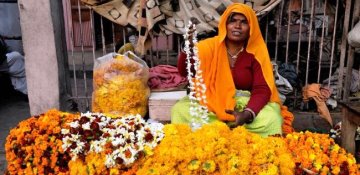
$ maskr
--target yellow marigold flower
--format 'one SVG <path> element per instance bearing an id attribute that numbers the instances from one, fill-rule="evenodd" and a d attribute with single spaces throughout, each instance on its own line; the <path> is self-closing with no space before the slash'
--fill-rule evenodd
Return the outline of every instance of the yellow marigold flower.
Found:
<path id="1" fill-rule="evenodd" d="M 212 160 L 208 160 L 210 161 L 205 161 L 202 166 L 202 168 L 205 172 L 209 172 L 211 173 L 215 171 L 216 167 L 216 165 L 214 161 Z"/>
<path id="2" fill-rule="evenodd" d="M 152 168 L 148 170 L 148 174 L 155 175 L 160 175 L 159 171 L 155 169 Z"/>
<path id="3" fill-rule="evenodd" d="M 119 170 L 116 168 L 111 168 L 110 171 L 110 175 L 119 175 Z"/>
<path id="4" fill-rule="evenodd" d="M 341 148 L 337 145 L 334 145 L 331 150 L 333 152 L 338 152 L 340 149 Z"/>
<path id="5" fill-rule="evenodd" d="M 322 167 L 322 165 L 318 163 L 315 163 L 313 164 L 316 170 L 319 171 Z"/>
<path id="6" fill-rule="evenodd" d="M 323 166 L 321 170 L 320 175 L 328 175 L 329 173 L 329 168 L 327 166 Z"/>
<path id="7" fill-rule="evenodd" d="M 198 160 L 191 160 L 188 165 L 189 166 L 187 166 L 189 170 L 195 170 L 199 169 L 199 168 L 201 164 L 202 163 Z"/>
<path id="8" fill-rule="evenodd" d="M 311 154 L 310 153 L 309 158 L 311 161 L 315 160 L 316 156 L 315 154 Z"/>
<path id="9" fill-rule="evenodd" d="M 356 162 L 355 158 L 351 157 L 353 158 L 348 157 L 350 158 L 347 158 L 347 161 L 349 165 L 353 165 L 355 162 L 356 164 Z"/>
<path id="10" fill-rule="evenodd" d="M 144 152 L 146 156 L 150 156 L 154 154 L 152 148 L 148 147 L 150 146 L 145 146 L 144 148 Z"/>
<path id="11" fill-rule="evenodd" d="M 279 174 L 278 169 L 278 167 L 272 164 L 266 164 L 262 167 L 264 167 L 259 173 L 259 175 L 275 175 Z"/>
<path id="12" fill-rule="evenodd" d="M 340 167 L 339 166 L 335 166 L 334 168 L 333 166 L 331 173 L 336 175 L 339 174 L 340 170 Z"/>

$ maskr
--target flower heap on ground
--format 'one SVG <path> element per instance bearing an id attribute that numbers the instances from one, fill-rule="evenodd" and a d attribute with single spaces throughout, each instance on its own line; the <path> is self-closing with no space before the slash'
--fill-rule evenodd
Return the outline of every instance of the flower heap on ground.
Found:
<path id="1" fill-rule="evenodd" d="M 69 171 L 68 164 L 70 159 L 70 155 L 63 151 L 62 147 L 61 134 L 60 135 L 61 128 L 67 128 L 67 123 L 79 116 L 55 110 L 49 110 L 48 112 L 30 118 L 20 122 L 17 127 L 11 130 L 6 140 L 5 146 L 7 163 L 8 163 L 7 169 L 9 174 L 24 174 L 28 175 L 37 174 L 65 174 Z"/>
<path id="2" fill-rule="evenodd" d="M 198 56 L 198 50 L 197 46 L 196 46 L 198 42 L 196 37 L 197 33 L 195 25 L 190 20 L 186 29 L 186 33 L 184 34 L 185 44 L 184 50 L 187 56 L 187 78 L 189 82 L 189 87 L 190 91 L 189 95 L 190 103 L 190 114 L 192 117 L 191 125 L 193 129 L 199 128 L 204 124 L 208 123 L 208 109 L 206 105 L 207 104 L 206 95 L 206 87 L 203 80 L 202 71 L 200 68 L 201 62 Z M 192 70 L 192 66 L 196 73 L 194 74 Z M 193 64 L 192 62 L 193 59 Z"/>
<path id="3" fill-rule="evenodd" d="M 206 124 L 197 130 L 193 131 L 188 125 L 178 125 L 170 124 L 164 126 L 165 137 L 158 146 L 154 149 L 152 154 L 148 154 L 144 162 L 139 168 L 136 174 L 180 174 L 184 175 L 203 174 L 226 174 L 230 175 L 234 174 L 262 174 L 266 175 L 281 174 L 285 174 L 289 175 L 293 173 L 295 165 L 283 139 L 281 138 L 270 137 L 265 139 L 258 135 L 249 132 L 243 127 L 238 127 L 232 130 L 225 124 L 220 122 L 215 122 L 210 124 Z"/>
<path id="4" fill-rule="evenodd" d="M 327 135 L 323 134 L 319 134 L 313 133 L 307 131 L 304 132 L 288 134 L 284 140 L 286 141 L 288 149 L 292 152 L 296 165 L 296 174 L 302 174 L 306 171 L 309 172 L 313 172 L 314 174 L 325 175 L 331 174 L 338 175 L 353 175 L 360 174 L 355 158 L 350 153 L 346 153 L 346 151 L 338 145 Z"/>
<path id="5" fill-rule="evenodd" d="M 111 113 L 119 115 L 133 114 L 134 115 L 139 114 L 143 116 L 146 114 L 147 108 L 147 103 L 150 92 L 148 85 L 147 87 L 148 74 L 143 70 L 148 69 L 135 61 L 123 55 L 117 55 L 116 58 L 103 63 L 94 69 L 94 86 L 93 99 L 92 112 Z M 138 73 L 142 71 L 142 74 Z"/>
<path id="6" fill-rule="evenodd" d="M 63 143 L 62 148 L 71 155 L 72 160 L 69 164 L 71 174 L 106 174 L 110 172 L 113 174 L 117 174 L 121 172 L 121 170 L 127 169 L 138 159 L 142 158 L 145 152 L 152 149 L 161 141 L 164 136 L 163 131 L 163 125 L 159 123 L 155 123 L 149 124 L 144 121 L 140 115 L 129 115 L 114 119 L 111 118 L 99 113 L 91 113 L 83 113 L 79 119 L 76 119 L 69 124 L 70 128 L 61 130 Z"/>

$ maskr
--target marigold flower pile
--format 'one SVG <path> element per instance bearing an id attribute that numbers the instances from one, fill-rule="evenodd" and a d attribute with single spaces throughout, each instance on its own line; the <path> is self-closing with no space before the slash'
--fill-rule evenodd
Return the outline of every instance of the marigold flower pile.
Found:
<path id="1" fill-rule="evenodd" d="M 147 84 L 148 76 L 148 68 L 125 56 L 121 55 L 117 55 L 115 59 L 109 60 L 101 64 L 94 69 L 94 78 L 93 76 L 94 87 L 92 107 L 92 112 L 111 113 L 122 116 L 122 115 L 131 114 L 135 115 L 139 114 L 143 116 L 147 113 L 147 104 L 150 90 Z"/>
<path id="2" fill-rule="evenodd" d="M 49 110 L 47 113 L 32 117 L 19 123 L 17 127 L 11 130 L 7 137 L 5 146 L 7 163 L 8 164 L 7 169 L 9 174 L 24 174 L 28 175 L 37 174 L 65 174 L 68 170 L 68 163 L 71 158 L 69 154 L 65 153 L 62 148 L 62 143 L 60 134 L 61 128 L 68 128 L 67 124 L 78 116 L 71 114 L 54 110 Z"/>
<path id="3" fill-rule="evenodd" d="M 155 123 L 149 124 L 144 121 L 140 115 L 129 115 L 116 119 L 111 118 L 99 113 L 88 113 L 90 112 L 81 114 L 81 117 L 69 123 L 70 128 L 61 130 L 63 143 L 62 148 L 71 155 L 72 160 L 69 164 L 71 174 L 108 174 L 111 172 L 114 174 L 122 173 L 123 169 L 127 169 L 138 159 L 143 157 L 145 150 L 152 150 L 164 136 L 163 131 L 163 125 L 159 123 Z"/>
<path id="4" fill-rule="evenodd" d="M 232 131 L 223 123 L 218 123 L 208 124 L 193 132 L 189 126 L 185 125 L 177 125 L 169 124 L 164 127 L 165 137 L 161 142 L 154 150 L 152 154 L 146 157 L 145 161 L 136 174 L 215 174 L 265 174 L 269 175 L 276 174 L 293 174 L 295 164 L 292 159 L 291 154 L 286 148 L 285 142 L 280 138 L 262 138 L 258 135 L 250 133 L 243 127 L 238 127 Z"/>
<path id="5" fill-rule="evenodd" d="M 109 116 L 99 113 L 84 113 L 80 115 L 75 115 L 55 110 L 51 110 L 45 113 L 20 122 L 18 126 L 10 131 L 5 145 L 8 174 L 72 174 L 76 175 L 89 174 L 120 174 L 124 175 L 143 174 L 181 174 L 185 175 L 196 174 L 261 174 L 268 175 L 277 174 L 294 175 L 310 174 L 327 175 L 331 174 L 338 175 L 355 175 L 360 174 L 355 158 L 337 145 L 328 135 L 305 132 L 288 134 L 286 138 L 278 137 L 263 138 L 258 135 L 248 132 L 243 126 L 231 130 L 226 124 L 219 122 L 204 125 L 195 131 L 187 125 L 183 125 L 152 123 L 145 122 L 140 115 L 127 115 L 116 118 L 116 115 Z"/>
<path id="6" fill-rule="evenodd" d="M 301 174 L 305 172 L 312 172 L 315 174 L 326 175 L 330 174 L 341 175 L 353 175 L 360 174 L 355 158 L 349 153 L 345 153 L 347 152 L 333 141 L 328 135 L 322 134 L 312 133 L 308 131 L 304 132 L 288 134 L 284 140 L 286 141 L 288 149 L 292 152 L 294 160 L 296 164 L 296 174 Z"/>

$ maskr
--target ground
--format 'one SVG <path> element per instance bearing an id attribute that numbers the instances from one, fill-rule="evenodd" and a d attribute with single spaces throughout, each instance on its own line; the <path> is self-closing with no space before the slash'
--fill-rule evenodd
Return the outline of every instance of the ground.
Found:
<path id="1" fill-rule="evenodd" d="M 6 77 L 0 75 L 0 103 L 0 174 L 4 174 L 3 173 L 6 167 L 5 155 L 5 151 L 4 147 L 7 136 L 11 128 L 15 127 L 19 122 L 29 117 L 30 115 L 29 104 L 25 96 L 13 90 L 10 84 L 10 80 Z"/>

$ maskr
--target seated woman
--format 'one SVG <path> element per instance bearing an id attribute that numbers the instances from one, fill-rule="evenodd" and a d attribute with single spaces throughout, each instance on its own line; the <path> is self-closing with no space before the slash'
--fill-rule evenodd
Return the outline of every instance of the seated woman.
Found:
<path id="1" fill-rule="evenodd" d="M 219 31 L 217 36 L 200 41 L 197 46 L 204 80 L 207 89 L 206 93 L 208 104 L 210 122 L 218 120 L 226 122 L 234 122 L 236 126 L 243 125 L 251 132 L 257 133 L 264 137 L 278 134 L 293 132 L 291 125 L 294 116 L 281 104 L 278 92 L 275 85 L 272 67 L 266 45 L 263 39 L 255 12 L 249 6 L 239 3 L 235 3 L 227 7 L 220 18 L 218 28 Z M 186 97 L 175 104 L 172 110 L 171 123 L 189 123 L 191 118 L 189 111 L 190 100 Z M 180 53 L 178 63 L 179 72 L 186 77 L 186 53 Z"/>

